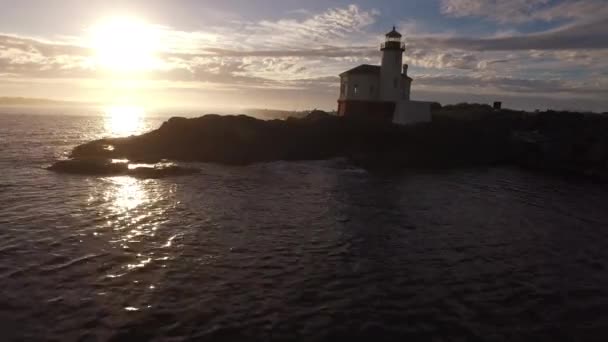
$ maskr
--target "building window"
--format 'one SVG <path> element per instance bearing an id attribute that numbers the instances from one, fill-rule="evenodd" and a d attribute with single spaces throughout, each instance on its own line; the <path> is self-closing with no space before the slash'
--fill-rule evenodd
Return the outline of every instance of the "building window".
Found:
<path id="1" fill-rule="evenodd" d="M 345 83 L 342 83 L 340 88 L 340 92 L 341 96 L 344 96 L 345 92 Z"/>
<path id="2" fill-rule="evenodd" d="M 370 85 L 370 94 L 373 95 L 374 95 L 375 89 L 376 88 L 372 85 L 371 87 Z"/>
<path id="3" fill-rule="evenodd" d="M 359 85 L 355 84 L 353 89 L 354 93 L 354 94 L 358 94 L 358 86 Z"/>
<path id="4" fill-rule="evenodd" d="M 394 81 L 394 88 L 397 89 L 398 87 L 398 78 L 395 78 Z"/>
<path id="5" fill-rule="evenodd" d="M 395 57 L 396 64 L 399 65 L 401 64 L 400 59 L 399 57 L 401 56 L 397 55 Z"/>

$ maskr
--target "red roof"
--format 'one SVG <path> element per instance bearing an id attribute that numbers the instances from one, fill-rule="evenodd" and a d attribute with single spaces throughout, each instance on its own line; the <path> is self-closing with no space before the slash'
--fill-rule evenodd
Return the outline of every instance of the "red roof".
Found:
<path id="1" fill-rule="evenodd" d="M 381 67 L 376 65 L 363 64 L 356 67 L 342 73 L 340 76 L 356 74 L 376 74 L 380 75 Z M 411 77 L 407 76 L 408 79 L 411 79 Z"/>

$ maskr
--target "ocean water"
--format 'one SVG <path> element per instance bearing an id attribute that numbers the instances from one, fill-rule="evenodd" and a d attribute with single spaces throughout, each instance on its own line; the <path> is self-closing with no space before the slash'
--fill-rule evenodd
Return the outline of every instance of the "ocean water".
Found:
<path id="1" fill-rule="evenodd" d="M 169 340 L 248 341 L 300 340 L 305 341 L 377 340 L 392 341 L 606 341 L 608 334 L 608 191 L 606 186 L 545 176 L 507 168 L 482 168 L 435 172 L 414 170 L 398 176 L 370 174 L 342 160 L 268 163 L 242 167 L 201 164 L 202 174 L 156 180 L 60 175 L 43 169 L 78 144 L 104 136 L 121 136 L 153 129 L 163 121 L 119 111 L 107 116 L 0 114 L 0 334 L 2 340 L 111 341 Z"/>

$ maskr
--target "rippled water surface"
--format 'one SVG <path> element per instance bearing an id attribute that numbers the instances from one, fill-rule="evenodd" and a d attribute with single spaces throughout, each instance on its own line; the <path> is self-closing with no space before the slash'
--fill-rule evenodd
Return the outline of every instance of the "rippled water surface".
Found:
<path id="1" fill-rule="evenodd" d="M 448 341 L 605 341 L 608 334 L 608 187 L 547 177 L 512 169 L 495 168 L 433 172 L 414 171 L 399 176 L 375 175 L 352 167 L 344 161 L 280 162 L 241 167 L 200 164 L 200 175 L 154 180 L 88 177 L 53 174 L 42 169 L 78 144 L 100 136 L 132 134 L 159 126 L 161 119 L 123 118 L 107 117 L 0 115 L 0 333 L 3 340 L 129 340 L 214 340 L 237 341 L 274 340 L 341 340 L 355 337 L 379 340 Z"/>

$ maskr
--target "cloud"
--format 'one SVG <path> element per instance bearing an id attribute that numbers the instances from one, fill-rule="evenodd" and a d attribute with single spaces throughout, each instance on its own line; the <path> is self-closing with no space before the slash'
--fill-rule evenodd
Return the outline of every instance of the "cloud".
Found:
<path id="1" fill-rule="evenodd" d="M 506 1 L 500 0 L 441 0 L 440 7 L 441 13 L 447 16 L 459 18 L 468 17 L 481 17 L 501 23 L 521 23 L 539 20 L 546 21 L 555 21 L 561 19 L 574 19 L 585 20 L 591 18 L 599 18 L 605 15 L 607 11 L 605 0 L 565 0 L 561 1 L 539 0 L 510 0 Z"/>
<path id="2" fill-rule="evenodd" d="M 416 86 L 426 87 L 443 88 L 452 90 L 457 89 L 464 93 L 472 91 L 476 93 L 514 94 L 525 95 L 529 95 L 540 94 L 554 96 L 563 96 L 563 94 L 575 94 L 580 97 L 585 97 L 608 96 L 608 82 L 579 81 L 559 79 L 545 79 L 523 78 L 499 76 L 492 76 L 480 74 L 474 74 L 472 75 L 422 75 L 415 80 Z"/>
<path id="3" fill-rule="evenodd" d="M 293 14 L 298 15 L 310 15 L 312 14 L 310 10 L 302 8 L 300 8 L 298 9 L 290 10 L 286 12 L 286 14 L 291 15 Z"/>
<path id="4" fill-rule="evenodd" d="M 0 34 L 0 48 L 4 49 L 12 49 L 24 51 L 31 53 L 37 53 L 49 57 L 53 57 L 65 55 L 77 55 L 82 56 L 88 54 L 88 49 L 80 46 L 48 41 L 13 35 Z"/>
<path id="5" fill-rule="evenodd" d="M 404 60 L 407 63 L 426 68 L 446 69 L 448 68 L 463 69 L 468 70 L 477 68 L 479 61 L 477 57 L 473 54 L 461 51 L 430 50 L 428 49 L 412 49 L 407 52 Z"/>
<path id="6" fill-rule="evenodd" d="M 605 37 L 608 30 L 608 7 L 605 0 L 566 0 L 558 2 L 543 0 L 441 0 L 441 12 L 445 15 L 453 17 L 481 17 L 503 24 L 519 24 L 527 22 L 552 22 L 554 27 L 545 31 L 522 34 L 512 32 L 488 37 L 460 37 L 452 35 L 422 37 L 418 34 L 416 44 L 481 51 L 546 50 L 587 49 L 608 49 L 608 41 Z"/>
<path id="7" fill-rule="evenodd" d="M 557 5 L 543 0 L 521 1 L 444 0 L 441 12 L 452 17 L 482 17 L 502 23 L 519 23 L 537 20 L 558 22 L 559 26 L 542 32 L 522 34 L 513 29 L 502 30 L 500 35 L 468 36 L 437 32 L 434 26 L 419 20 L 403 20 L 400 26 L 407 39 L 408 47 L 404 60 L 414 67 L 410 69 L 417 88 L 427 92 L 438 91 L 457 93 L 464 98 L 471 94 L 512 94 L 523 96 L 538 94 L 600 99 L 606 97 L 608 61 L 608 41 L 604 37 L 608 29 L 608 16 L 596 15 L 600 10 L 592 0 L 568 1 Z M 163 67 L 126 77 L 141 77 L 155 86 L 170 89 L 212 89 L 224 91 L 291 91 L 302 96 L 309 93 L 321 94 L 334 101 L 339 73 L 358 64 L 379 62 L 378 44 L 382 38 L 382 32 L 374 32 L 380 13 L 352 5 L 341 8 L 331 8 L 316 14 L 298 11 L 278 20 L 244 21 L 236 18 L 227 26 L 211 26 L 202 31 L 182 31 L 169 27 L 155 26 L 164 49 L 157 54 Z M 53 40 L 0 34 L 0 75 L 14 79 L 45 79 L 52 83 L 61 80 L 91 81 L 105 77 L 95 64 L 87 44 L 76 40 Z M 492 7 L 505 10 L 499 14 L 492 14 Z"/>
<path id="8" fill-rule="evenodd" d="M 608 32 L 608 17 L 589 22 L 574 24 L 543 32 L 530 34 L 506 36 L 486 38 L 445 36 L 446 37 L 432 36 L 425 37 L 421 36 L 409 39 L 415 45 L 454 48 L 466 50 L 485 51 L 544 50 L 585 49 L 604 49 L 608 48 L 608 39 L 606 39 L 606 32 Z"/>
<path id="9" fill-rule="evenodd" d="M 351 5 L 344 8 L 332 8 L 320 13 L 301 20 L 293 19 L 283 19 L 275 21 L 264 20 L 257 22 L 243 22 L 237 31 L 231 33 L 237 42 L 246 42 L 257 47 L 273 49 L 281 48 L 298 49 L 308 47 L 312 48 L 325 45 L 338 46 L 351 45 L 354 33 L 364 33 L 363 29 L 374 23 L 379 15 L 377 10 L 362 10 L 358 5 Z"/>
<path id="10" fill-rule="evenodd" d="M 441 12 L 445 15 L 453 17 L 467 17 L 472 16 L 489 18 L 501 22 L 523 22 L 531 20 L 535 12 L 542 6 L 547 4 L 550 0 L 510 0 L 506 1 L 500 0 L 441 0 Z"/>
<path id="11" fill-rule="evenodd" d="M 575 19 L 584 21 L 587 20 L 594 20 L 602 17 L 608 14 L 608 8 L 604 0 L 566 0 L 551 6 L 545 7 L 534 13 L 533 19 L 548 21 L 555 21 L 561 19 Z"/>
<path id="12" fill-rule="evenodd" d="M 40 77 L 49 77 L 53 78 L 60 77 L 93 77 L 89 57 L 91 54 L 87 48 L 71 45 L 46 41 L 25 37 L 6 35 L 0 35 L 0 73 L 8 74 L 13 76 Z"/>
<path id="13" fill-rule="evenodd" d="M 377 54 L 377 50 L 366 46 L 339 47 L 331 46 L 323 46 L 321 47 L 314 47 L 307 49 L 288 49 L 266 50 L 240 50 L 217 48 L 206 48 L 202 53 L 194 54 L 173 54 L 169 53 L 166 55 L 184 58 L 221 56 L 222 57 L 333 57 L 350 57 L 355 56 L 368 57 Z"/>
<path id="14" fill-rule="evenodd" d="M 334 72 L 314 72 L 309 70 L 323 70 L 323 66 L 314 68 L 319 58 L 325 58 L 348 55 L 346 49 L 326 48 L 322 51 L 254 51 L 242 52 L 217 49 L 208 49 L 206 54 L 162 54 L 164 68 L 131 75 L 110 75 L 119 80 L 124 76 L 127 81 L 130 77 L 141 78 L 151 84 L 161 82 L 171 82 L 163 84 L 167 89 L 180 88 L 204 88 L 225 91 L 244 89 L 304 90 L 313 88 L 324 89 L 337 85 L 336 76 L 330 76 Z M 95 64 L 92 59 L 93 52 L 87 48 L 17 36 L 1 35 L 0 40 L 0 73 L 4 78 L 27 80 L 69 80 L 82 83 L 88 80 L 102 80 L 107 77 L 106 73 L 96 69 Z M 143 87 L 144 83 L 138 83 L 138 87 Z"/>
<path id="15" fill-rule="evenodd" d="M 507 34 L 496 37 L 484 38 L 458 37 L 430 38 L 417 42 L 448 47 L 480 51 L 537 50 L 590 49 L 603 49 L 608 48 L 608 39 L 605 38 L 608 31 L 608 8 L 604 0 L 567 0 L 557 3 L 546 0 L 511 0 L 507 1 L 493 0 L 441 0 L 441 10 L 443 14 L 454 17 L 482 17 L 502 23 L 520 23 L 534 21 L 554 22 L 560 20 L 569 20 L 557 27 L 546 31 L 520 35 L 516 34 Z"/>

